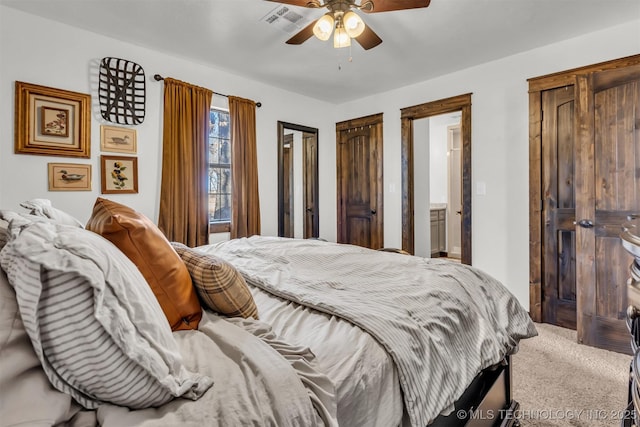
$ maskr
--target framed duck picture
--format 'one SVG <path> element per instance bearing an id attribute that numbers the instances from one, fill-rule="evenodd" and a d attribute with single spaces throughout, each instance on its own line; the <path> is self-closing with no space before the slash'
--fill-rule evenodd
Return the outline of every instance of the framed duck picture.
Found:
<path id="1" fill-rule="evenodd" d="M 132 154 L 137 154 L 137 134 L 135 129 L 125 127 L 101 125 L 101 151 L 110 152 Z"/>
<path id="2" fill-rule="evenodd" d="M 89 164 L 63 163 L 48 163 L 48 171 L 49 191 L 91 191 L 91 174 L 92 166 Z"/>

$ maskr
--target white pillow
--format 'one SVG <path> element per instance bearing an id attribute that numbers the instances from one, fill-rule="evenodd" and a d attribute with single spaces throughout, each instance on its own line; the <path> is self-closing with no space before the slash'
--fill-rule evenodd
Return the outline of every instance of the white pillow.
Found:
<path id="1" fill-rule="evenodd" d="M 84 225 L 78 220 L 71 215 L 59 209 L 53 207 L 51 201 L 47 199 L 37 198 L 20 203 L 21 206 L 29 210 L 32 215 L 40 216 L 48 218 L 60 224 L 69 225 L 84 228 Z"/>
<path id="2" fill-rule="evenodd" d="M 169 326 L 157 300 L 136 266 L 116 247 L 98 234 L 76 227 L 43 222 L 22 225 L 15 231 L 13 220 L 9 225 L 11 239 L 0 252 L 0 262 L 16 292 L 19 311 L 34 349 L 50 381 L 55 388 L 69 394 L 85 408 L 94 409 L 104 401 L 134 409 L 158 406 L 177 396 L 198 399 L 212 384 L 212 379 L 186 371 Z"/>

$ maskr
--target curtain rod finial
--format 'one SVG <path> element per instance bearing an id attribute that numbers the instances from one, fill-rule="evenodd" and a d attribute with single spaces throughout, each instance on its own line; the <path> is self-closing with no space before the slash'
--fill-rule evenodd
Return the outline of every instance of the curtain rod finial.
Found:
<path id="1" fill-rule="evenodd" d="M 160 74 L 156 74 L 152 77 L 157 81 L 159 81 L 164 80 L 162 76 Z"/>

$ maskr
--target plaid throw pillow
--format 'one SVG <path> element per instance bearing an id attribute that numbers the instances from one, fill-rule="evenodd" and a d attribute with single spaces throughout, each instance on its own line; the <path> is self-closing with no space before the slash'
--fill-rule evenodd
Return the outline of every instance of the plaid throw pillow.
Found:
<path id="1" fill-rule="evenodd" d="M 173 247 L 183 260 L 191 276 L 195 289 L 203 304 L 213 311 L 232 317 L 252 317 L 258 320 L 258 311 L 251 293 L 242 275 L 228 262 L 210 254 L 204 254 L 177 242 L 171 242 Z"/>

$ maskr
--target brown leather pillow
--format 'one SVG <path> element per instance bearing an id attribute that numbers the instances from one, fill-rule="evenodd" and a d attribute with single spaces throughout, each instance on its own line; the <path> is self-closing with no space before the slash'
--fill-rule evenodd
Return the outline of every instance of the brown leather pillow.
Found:
<path id="1" fill-rule="evenodd" d="M 86 229 L 102 235 L 120 249 L 139 269 L 154 293 L 168 320 L 172 330 L 196 329 L 203 313 L 189 273 L 184 263 L 166 238 L 155 224 L 145 216 L 124 205 L 98 197 L 94 206 L 91 217 L 86 225 Z"/>

